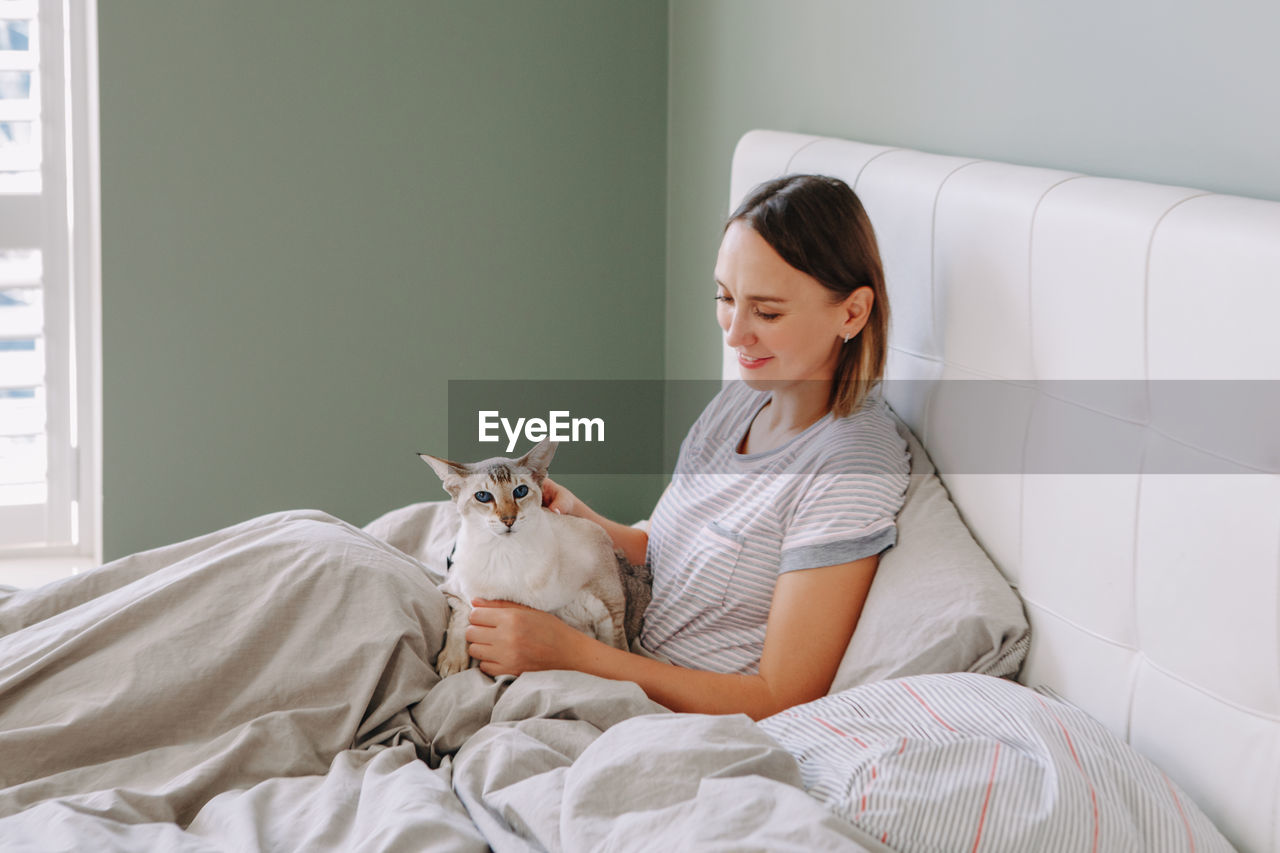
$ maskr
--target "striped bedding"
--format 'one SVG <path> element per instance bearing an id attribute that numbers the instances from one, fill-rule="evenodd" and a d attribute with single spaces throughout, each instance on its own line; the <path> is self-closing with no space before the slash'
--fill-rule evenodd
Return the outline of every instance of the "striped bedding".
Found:
<path id="1" fill-rule="evenodd" d="M 950 850 L 979 851 L 1225 851 L 1233 848 L 1194 803 L 1156 767 L 1083 712 L 1056 698 L 1009 681 L 975 673 L 916 676 L 866 684 L 789 710 L 759 723 L 798 760 L 805 789 L 865 833 L 901 852 Z"/>

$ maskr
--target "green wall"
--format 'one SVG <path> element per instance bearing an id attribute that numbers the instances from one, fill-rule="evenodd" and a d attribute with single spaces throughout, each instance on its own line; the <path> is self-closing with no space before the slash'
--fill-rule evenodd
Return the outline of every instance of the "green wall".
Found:
<path id="1" fill-rule="evenodd" d="M 667 68 L 667 5 L 633 0 L 379 0 L 375 2 L 110 0 L 99 4 L 103 252 L 104 539 L 107 560 L 278 509 L 318 506 L 360 525 L 395 505 L 444 496 L 416 450 L 445 452 L 448 379 L 663 377 Z M 608 514 L 639 517 L 651 508 L 658 484 L 587 480 L 571 484 Z"/>
<path id="2" fill-rule="evenodd" d="M 1280 71 L 1280 5 L 1271 0 L 1085 0 L 1049 3 L 997 0 L 671 0 L 666 371 L 673 377 L 695 377 L 718 372 L 720 353 L 711 298 L 711 273 L 729 193 L 729 162 L 735 142 L 747 129 L 770 128 L 1219 191 L 1280 200 L 1280 112 L 1274 92 Z"/>
<path id="3" fill-rule="evenodd" d="M 111 0 L 99 4 L 103 165 L 104 529 L 107 558 L 281 508 L 315 505 L 361 524 L 387 508 L 439 494 L 429 472 L 411 453 L 444 446 L 448 379 L 715 377 L 720 354 L 710 283 L 735 142 L 749 128 L 767 127 L 1280 199 L 1280 118 L 1269 94 L 1280 73 L 1280 7 L 1268 0 L 1029 3 L 999 0 L 376 0 L 372 3 Z M 647 514 L 660 485 L 651 478 L 585 478 L 569 483 L 604 511 L 621 518 Z M 668 440 L 678 440 L 686 413 L 668 419 Z"/>

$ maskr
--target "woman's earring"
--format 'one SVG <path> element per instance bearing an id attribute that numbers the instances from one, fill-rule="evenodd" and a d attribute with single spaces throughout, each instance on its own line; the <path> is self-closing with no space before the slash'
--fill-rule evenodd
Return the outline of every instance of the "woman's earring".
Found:
<path id="1" fill-rule="evenodd" d="M 848 343 L 851 338 L 851 335 L 847 334 L 845 334 L 843 338 L 844 343 Z"/>

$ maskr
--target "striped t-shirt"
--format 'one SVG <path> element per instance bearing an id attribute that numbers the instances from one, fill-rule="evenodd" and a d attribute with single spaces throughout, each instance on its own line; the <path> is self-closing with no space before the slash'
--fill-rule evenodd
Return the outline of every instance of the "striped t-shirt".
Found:
<path id="1" fill-rule="evenodd" d="M 781 446 L 763 453 L 741 454 L 736 451 L 752 421 L 771 396 L 734 380 L 707 406 L 683 442 L 673 478 L 651 517 L 647 558 L 653 570 L 653 595 L 645 615 L 641 644 L 684 667 L 731 673 L 757 673 L 775 584 L 779 573 L 850 562 L 882 552 L 896 541 L 895 519 L 908 483 L 908 452 L 882 399 L 873 396 L 855 413 L 839 419 L 829 413 Z"/>

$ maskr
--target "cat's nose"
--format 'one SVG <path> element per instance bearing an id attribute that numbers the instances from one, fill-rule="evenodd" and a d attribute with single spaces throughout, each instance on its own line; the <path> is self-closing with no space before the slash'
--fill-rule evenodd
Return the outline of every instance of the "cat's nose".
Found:
<path id="1" fill-rule="evenodd" d="M 511 515 L 504 515 L 500 516 L 500 519 L 505 526 L 510 529 L 516 520 L 517 516 L 513 514 Z"/>

